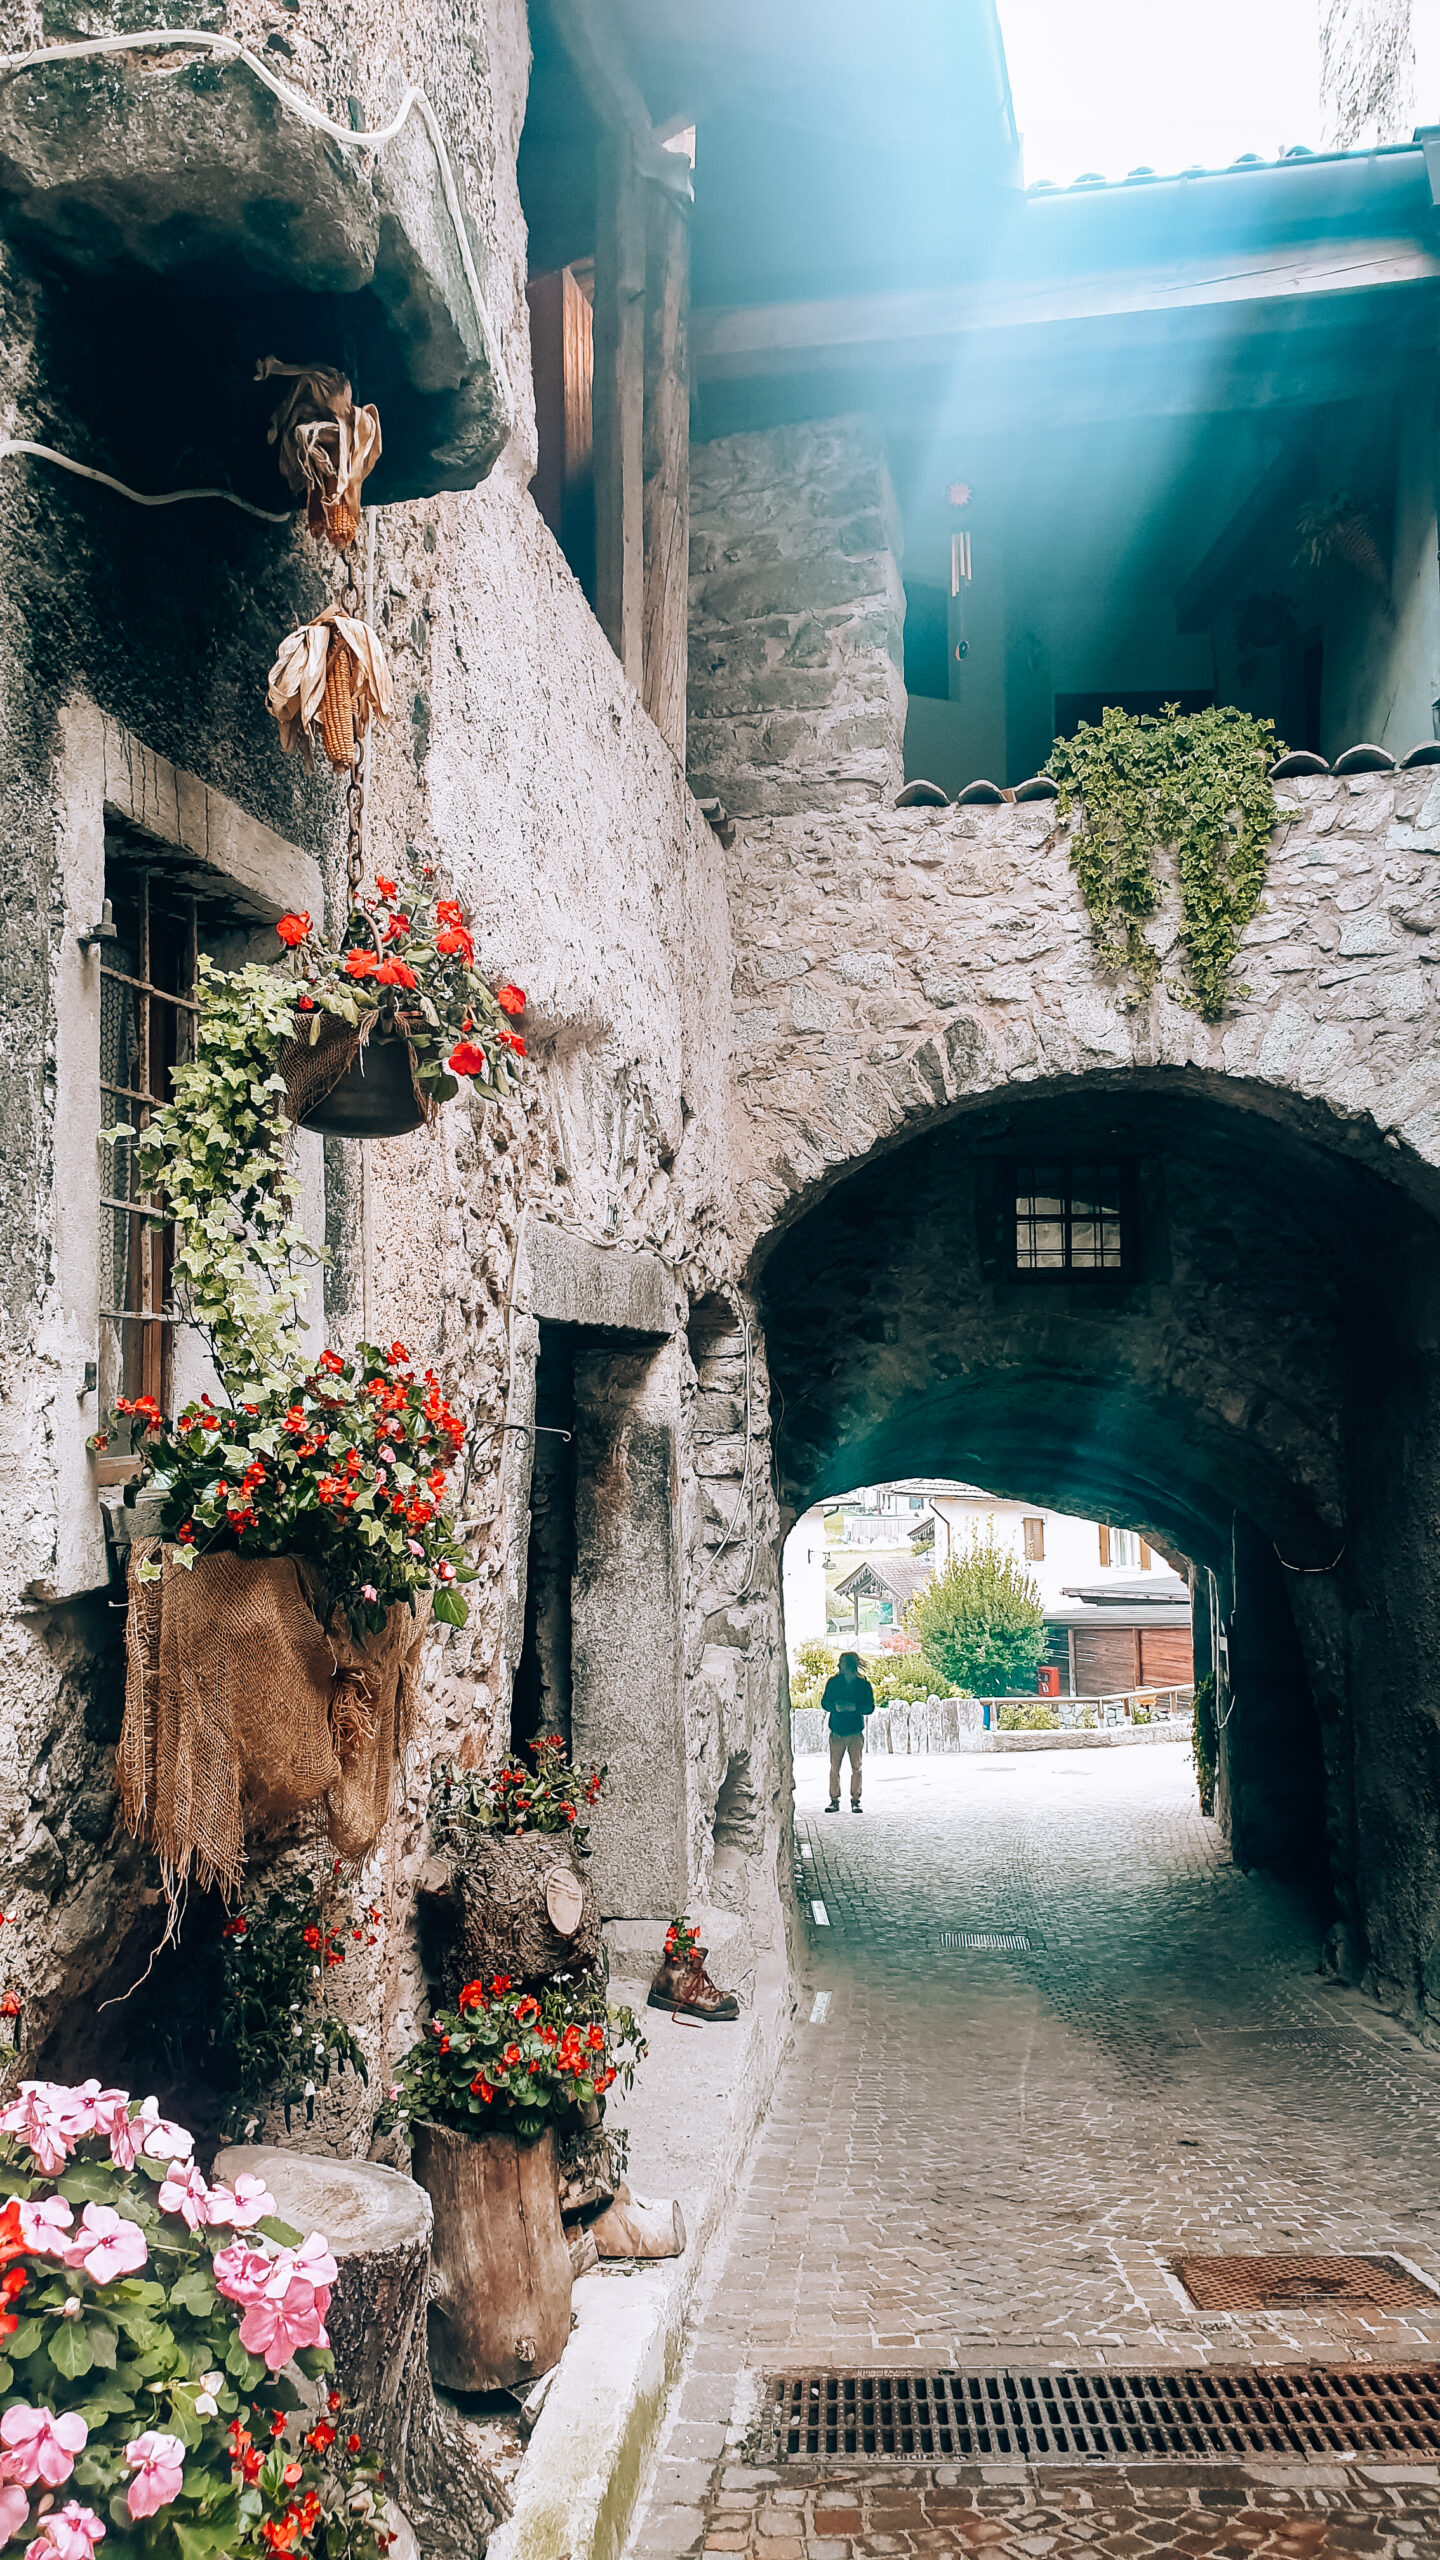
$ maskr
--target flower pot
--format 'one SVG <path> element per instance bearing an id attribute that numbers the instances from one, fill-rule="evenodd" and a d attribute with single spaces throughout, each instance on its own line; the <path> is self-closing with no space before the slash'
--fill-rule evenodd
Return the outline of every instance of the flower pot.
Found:
<path id="1" fill-rule="evenodd" d="M 404 1135 L 425 1124 L 426 1115 L 415 1090 L 409 1044 L 400 1032 L 388 1026 L 377 1026 L 367 1038 L 356 1044 L 349 1025 L 338 1021 L 335 1026 L 354 1053 L 319 1097 L 299 1114 L 299 1124 L 324 1136 L 375 1139 Z M 322 1060 L 327 1045 L 323 1031 L 313 1055 Z"/>
<path id="2" fill-rule="evenodd" d="M 433 2201 L 436 2280 L 430 2315 L 431 2366 L 435 2379 L 449 2389 L 473 2392 L 515 2388 L 549 2370 L 557 2362 L 569 2333 L 572 2271 L 559 2208 L 553 2133 L 548 2130 L 530 2144 L 501 2129 L 476 2140 L 434 2123 L 416 2123 L 413 2132 L 413 2170 Z"/>

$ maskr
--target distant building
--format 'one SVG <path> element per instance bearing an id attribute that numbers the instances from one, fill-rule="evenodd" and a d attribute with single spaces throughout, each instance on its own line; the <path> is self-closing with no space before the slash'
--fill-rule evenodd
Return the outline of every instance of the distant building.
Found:
<path id="1" fill-rule="evenodd" d="M 1189 1583 L 1139 1532 L 998 1496 L 958 1480 L 918 1479 L 859 1489 L 805 1512 L 790 1534 L 784 1553 L 784 1622 L 792 1664 L 803 1643 L 818 1641 L 871 1653 L 902 1648 L 904 1615 L 920 1589 L 989 1524 L 998 1542 L 1024 1561 L 1039 1592 L 1048 1630 L 1044 1663 L 1059 1672 L 1061 1694 L 1097 1695 L 1144 1686 L 1187 1685 L 1193 1676 Z"/>

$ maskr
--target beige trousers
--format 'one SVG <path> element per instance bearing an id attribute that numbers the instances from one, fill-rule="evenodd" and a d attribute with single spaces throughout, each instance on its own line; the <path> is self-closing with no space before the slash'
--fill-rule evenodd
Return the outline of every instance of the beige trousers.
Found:
<path id="1" fill-rule="evenodd" d="M 839 1801 L 843 1763 L 848 1753 L 850 1761 L 850 1789 L 852 1802 L 859 1802 L 861 1795 L 864 1734 L 844 1735 L 832 1731 L 830 1738 L 830 1796 L 832 1801 Z"/>

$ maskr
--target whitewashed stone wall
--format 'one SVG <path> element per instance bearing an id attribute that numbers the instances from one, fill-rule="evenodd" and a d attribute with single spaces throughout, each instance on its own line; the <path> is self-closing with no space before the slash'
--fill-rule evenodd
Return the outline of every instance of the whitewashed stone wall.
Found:
<path id="1" fill-rule="evenodd" d="M 1212 1027 L 1162 986 L 1140 1006 L 1096 967 L 1089 927 L 1052 805 L 772 818 L 742 827 L 731 855 L 731 896 L 736 925 L 734 1157 L 742 1238 L 753 1247 L 844 1170 L 973 1096 L 1051 1079 L 1186 1069 L 1242 1084 L 1274 1110 L 1319 1111 L 1331 1142 L 1370 1158 L 1432 1200 L 1440 1143 L 1440 783 L 1434 771 L 1285 783 L 1263 908 L 1244 937 L 1233 1004 Z M 1173 897 L 1153 927 L 1168 978 L 1178 970 Z"/>

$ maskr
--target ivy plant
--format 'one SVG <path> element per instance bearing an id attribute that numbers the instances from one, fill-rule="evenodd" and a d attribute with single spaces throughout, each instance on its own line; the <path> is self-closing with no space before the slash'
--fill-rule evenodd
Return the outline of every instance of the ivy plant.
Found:
<path id="1" fill-rule="evenodd" d="M 1161 958 L 1145 927 L 1160 905 L 1165 890 L 1155 864 L 1162 851 L 1173 850 L 1177 860 L 1181 909 L 1178 941 L 1184 973 L 1167 991 L 1210 1023 L 1220 1019 L 1228 997 L 1249 992 L 1230 983 L 1241 935 L 1260 907 L 1277 812 L 1267 769 L 1284 750 L 1271 723 L 1228 706 L 1184 714 L 1171 703 L 1158 718 L 1106 706 L 1098 724 L 1082 723 L 1073 737 L 1057 741 L 1046 768 L 1059 784 L 1058 816 L 1082 815 L 1070 842 L 1070 860 L 1090 916 L 1097 955 L 1104 967 L 1129 975 L 1134 1003 L 1143 1001 L 1160 978 Z"/>

